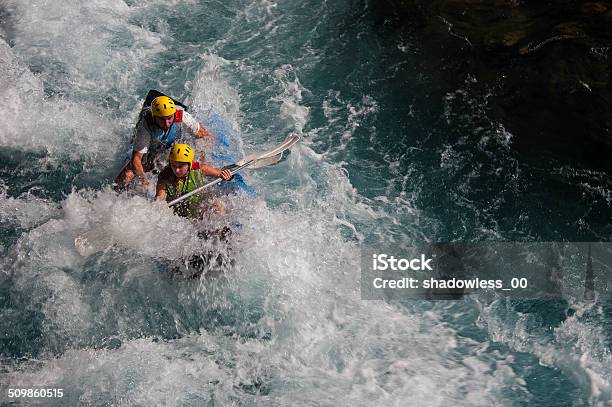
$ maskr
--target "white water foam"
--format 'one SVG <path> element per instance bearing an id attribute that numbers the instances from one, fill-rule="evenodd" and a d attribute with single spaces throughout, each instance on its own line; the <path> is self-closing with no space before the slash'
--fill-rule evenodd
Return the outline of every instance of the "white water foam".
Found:
<path id="1" fill-rule="evenodd" d="M 150 65 L 155 55 L 164 49 L 160 42 L 162 33 L 153 33 L 131 23 L 130 19 L 143 10 L 128 7 L 124 1 L 103 1 L 73 4 L 43 1 L 29 2 L 6 1 L 3 5 L 12 24 L 10 33 L 5 33 L 12 47 L 0 40 L 0 65 L 7 74 L 0 79 L 3 90 L 0 100 L 5 109 L 0 122 L 0 145 L 24 151 L 35 151 L 46 155 L 45 161 L 53 163 L 63 159 L 84 160 L 87 164 L 109 166 L 116 156 L 120 146 L 128 136 L 125 127 L 134 119 L 132 114 L 116 114 L 126 109 L 133 109 L 136 99 L 132 96 L 136 78 Z"/>
<path id="2" fill-rule="evenodd" d="M 175 341 L 156 343 L 149 339 L 135 340 L 120 334 L 116 350 L 71 349 L 56 358 L 45 358 L 30 367 L 26 364 L 8 374 L 6 380 L 14 386 L 29 386 L 35 382 L 66 389 L 66 400 L 85 402 L 100 400 L 140 404 L 162 400 L 165 405 L 198 405 L 210 398 L 221 404 L 228 400 L 266 405 L 271 403 L 300 405 L 314 399 L 324 404 L 399 405 L 408 398 L 418 404 L 489 405 L 502 398 L 499 387 L 521 385 L 503 358 L 495 360 L 483 353 L 465 357 L 455 354 L 457 347 L 479 347 L 477 343 L 460 337 L 433 312 L 416 315 L 401 306 L 361 300 L 358 286 L 359 248 L 341 238 L 334 223 L 336 212 L 334 205 L 318 205 L 296 212 L 288 208 L 269 209 L 262 201 L 255 200 L 243 212 L 250 222 L 236 237 L 234 250 L 235 268 L 227 277 L 229 284 L 219 295 L 233 297 L 240 303 L 253 303 L 251 312 L 261 312 L 261 317 L 252 322 L 238 319 L 235 324 L 246 326 L 253 324 L 270 339 L 254 341 L 240 335 L 237 326 L 230 328 L 235 337 L 225 335 L 222 326 L 190 335 Z M 156 225 L 165 219 L 164 215 L 154 215 L 157 208 L 136 198 L 114 197 L 111 193 L 103 192 L 87 197 L 74 194 L 64 203 L 65 220 L 49 222 L 24 237 L 18 253 L 34 253 L 18 267 L 23 276 L 16 285 L 22 289 L 31 287 L 34 297 L 43 302 L 49 329 L 48 336 L 73 343 L 93 328 L 95 303 L 100 295 L 70 277 L 70 273 L 83 274 L 88 268 L 70 246 L 70 236 L 90 221 L 90 214 L 102 212 L 93 221 L 108 217 L 107 224 L 122 216 L 111 207 L 117 203 L 132 218 L 157 216 Z M 138 271 L 138 252 L 149 257 L 163 248 L 152 242 L 142 243 L 137 239 L 153 234 L 176 251 L 185 244 L 172 242 L 170 238 L 187 225 L 176 225 L 176 230 L 144 229 L 142 236 L 129 228 L 116 236 L 131 247 L 119 252 L 137 252 L 119 261 Z M 184 286 L 153 294 L 171 297 L 180 289 L 189 297 L 199 297 L 203 307 L 213 306 L 205 298 L 211 286 L 207 283 L 194 289 Z M 139 297 L 156 284 L 153 271 L 138 274 L 131 296 Z M 123 320 L 120 304 L 109 298 L 104 307 L 105 314 Z M 166 300 L 179 324 L 188 317 L 173 301 Z M 305 163 L 294 153 L 286 164 L 299 171 Z M 138 314 L 148 304 L 129 304 L 131 314 Z M 344 200 L 344 196 L 327 194 L 326 200 Z M 441 381 L 446 384 L 444 393 L 435 391 Z M 146 327 L 145 321 L 130 319 L 130 323 Z M 45 301 L 41 295 L 50 290 L 54 295 Z M 38 285 L 27 283 L 37 275 Z M 177 222 L 177 218 L 169 215 L 167 220 Z M 44 265 L 48 272 L 36 271 Z M 105 297 L 114 292 L 107 287 Z"/>
<path id="3" fill-rule="evenodd" d="M 17 198 L 14 198 L 7 195 L 7 187 L 0 181 L 0 221 L 10 223 L 21 229 L 28 230 L 45 222 L 59 214 L 59 209 L 57 205 L 44 199 L 38 198 L 29 193 Z"/>
<path id="4" fill-rule="evenodd" d="M 612 359 L 606 341 L 605 335 L 598 326 L 585 321 L 585 313 L 602 315 L 602 310 L 594 303 L 573 303 L 574 315 L 568 316 L 554 330 L 554 335 L 549 338 L 545 331 L 548 327 L 536 328 L 539 324 L 537 315 L 515 311 L 509 301 L 498 300 L 484 306 L 480 318 L 485 324 L 492 339 L 508 345 L 514 352 L 525 352 L 536 356 L 542 365 L 563 371 L 564 375 L 587 394 L 589 403 L 598 406 L 607 406 L 612 398 L 612 376 L 609 369 Z"/>

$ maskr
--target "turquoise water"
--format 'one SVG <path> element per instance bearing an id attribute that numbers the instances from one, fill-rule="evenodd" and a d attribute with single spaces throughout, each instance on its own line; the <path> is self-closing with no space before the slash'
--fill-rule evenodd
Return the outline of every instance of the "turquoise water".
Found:
<path id="1" fill-rule="evenodd" d="M 0 276 L 0 352 L 2 364 L 0 387 L 64 388 L 64 399 L 44 401 L 56 405 L 497 405 L 605 405 L 612 400 L 611 365 L 612 312 L 607 301 L 586 302 L 579 298 L 526 302 L 475 296 L 459 301 L 389 303 L 361 300 L 359 285 L 360 245 L 419 241 L 542 240 L 607 240 L 609 235 L 610 176 L 552 155 L 537 157 L 514 148 L 517 138 L 492 116 L 491 91 L 475 76 L 457 70 L 455 82 L 444 81 L 439 62 L 423 58 L 426 34 L 396 37 L 368 2 L 146 2 L 102 0 L 85 4 L 10 0 L 2 3 L 0 53 L 3 70 L 0 98 L 5 113 L 0 116 L 0 230 L 3 272 Z M 117 196 L 108 187 L 121 165 L 141 101 L 149 88 L 161 89 L 188 103 L 199 113 L 215 110 L 241 136 L 243 152 L 263 150 L 281 142 L 291 132 L 302 132 L 303 140 L 280 165 L 244 174 L 259 195 L 226 197 L 227 215 L 208 224 L 243 224 L 232 240 L 233 270 L 217 280 L 185 281 L 171 277 L 169 270 L 193 254 L 212 249 L 196 237 L 198 228 L 142 194 Z M 75 239 L 85 236 L 100 249 L 83 256 L 75 249 Z M 206 143 L 198 142 L 197 149 L 207 152 Z"/>

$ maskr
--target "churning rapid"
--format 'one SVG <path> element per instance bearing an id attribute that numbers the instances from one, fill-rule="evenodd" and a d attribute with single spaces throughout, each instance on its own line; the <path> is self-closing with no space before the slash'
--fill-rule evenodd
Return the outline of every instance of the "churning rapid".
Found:
<path id="1" fill-rule="evenodd" d="M 428 63 L 425 36 L 416 29 L 395 37 L 371 2 L 331 1 L 272 1 L 110 0 L 55 2 L 44 0 L 1 0 L 0 5 L 0 239 L 2 270 L 0 274 L 0 399 L 7 402 L 7 388 L 62 388 L 64 397 L 28 401 L 50 405 L 262 405 L 376 406 L 399 405 L 515 406 L 532 405 L 605 405 L 612 401 L 612 309 L 606 301 L 586 302 L 579 298 L 525 304 L 500 297 L 471 296 L 459 301 L 365 301 L 360 296 L 360 247 L 421 241 L 605 240 L 609 237 L 610 179 L 606 172 L 578 167 L 553 158 L 524 157 L 513 148 L 517 135 L 489 113 L 492 92 L 475 73 L 465 73 L 451 89 Z M 231 241 L 232 267 L 217 279 L 189 280 L 171 277 L 171 270 L 191 255 L 210 249 L 197 235 L 197 226 L 146 194 L 116 194 L 109 186 L 125 161 L 133 127 L 146 92 L 153 87 L 188 103 L 196 113 L 217 112 L 241 138 L 242 153 L 271 148 L 293 132 L 304 138 L 278 166 L 243 173 L 256 195 L 238 194 L 225 197 L 228 213 L 214 222 L 240 224 Z M 74 243 L 84 236 L 101 249 L 80 254 Z M 195 148 L 205 152 L 206 143 L 198 141 Z"/>

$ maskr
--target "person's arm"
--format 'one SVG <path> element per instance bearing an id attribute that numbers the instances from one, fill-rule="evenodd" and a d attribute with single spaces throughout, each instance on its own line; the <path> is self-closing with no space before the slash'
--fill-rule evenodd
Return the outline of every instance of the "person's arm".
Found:
<path id="1" fill-rule="evenodd" d="M 132 161 L 133 167 L 137 176 L 139 177 L 140 181 L 143 186 L 147 186 L 149 183 L 145 176 L 144 169 L 142 163 L 142 158 L 145 154 L 137 151 L 134 151 L 132 155 Z"/>
<path id="2" fill-rule="evenodd" d="M 182 116 L 182 121 L 196 138 L 210 138 L 210 139 L 214 138 L 214 135 L 195 119 L 192 115 L 185 111 L 183 111 Z"/>
<path id="3" fill-rule="evenodd" d="M 201 167 L 202 172 L 206 175 L 212 176 L 226 180 L 226 181 L 231 179 L 233 177 L 230 171 L 226 169 L 224 170 L 205 164 L 202 164 Z"/>
<path id="4" fill-rule="evenodd" d="M 159 174 L 157 179 L 156 188 L 156 192 L 155 199 L 159 201 L 166 200 L 168 192 L 167 188 L 173 181 L 174 176 L 170 167 L 166 166 Z"/>
<path id="5" fill-rule="evenodd" d="M 198 123 L 199 127 L 198 131 L 196 135 L 197 138 L 210 138 L 212 139 L 214 137 L 211 132 L 210 132 L 204 128 L 204 126 Z"/>
<path id="6" fill-rule="evenodd" d="M 133 141 L 132 166 L 134 171 L 141 181 L 142 185 L 146 186 L 148 185 L 148 181 L 145 176 L 142 161 L 143 156 L 147 153 L 151 138 L 150 133 L 146 125 L 146 120 L 142 120 L 137 124 Z"/>

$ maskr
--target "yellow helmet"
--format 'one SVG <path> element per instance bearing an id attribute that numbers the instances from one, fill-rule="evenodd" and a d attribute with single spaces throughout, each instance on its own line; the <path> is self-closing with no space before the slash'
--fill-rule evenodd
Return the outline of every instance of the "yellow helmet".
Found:
<path id="1" fill-rule="evenodd" d="M 163 117 L 173 115 L 176 111 L 175 103 L 172 99 L 167 96 L 157 96 L 151 103 L 151 109 L 153 116 L 159 117 Z"/>
<path id="2" fill-rule="evenodd" d="M 168 159 L 171 161 L 187 163 L 192 164 L 195 157 L 195 154 L 192 148 L 187 144 L 174 144 L 171 149 Z"/>

